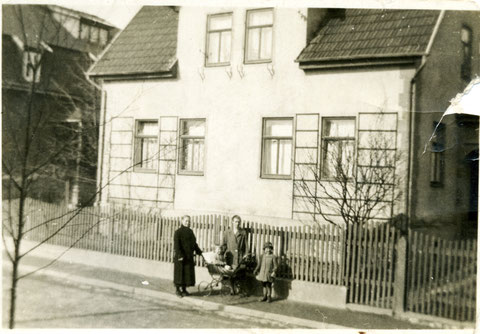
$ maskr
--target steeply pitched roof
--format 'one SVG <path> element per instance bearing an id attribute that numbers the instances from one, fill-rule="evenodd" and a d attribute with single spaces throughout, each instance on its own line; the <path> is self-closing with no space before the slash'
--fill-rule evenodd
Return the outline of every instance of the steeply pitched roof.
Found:
<path id="1" fill-rule="evenodd" d="M 94 45 L 74 36 L 59 22 L 55 19 L 51 8 L 46 5 L 2 5 L 2 33 L 11 36 L 15 36 L 24 43 L 27 47 L 37 47 L 42 42 L 51 45 L 84 52 L 90 52 L 97 55 L 103 48 L 101 45 Z M 91 20 L 95 17 L 87 14 L 84 16 Z M 78 16 L 82 12 L 75 11 Z M 102 20 L 102 24 L 106 25 L 106 21 Z M 63 7 L 56 6 L 57 10 Z M 67 12 L 71 10 L 63 8 Z"/>
<path id="2" fill-rule="evenodd" d="M 178 19 L 178 11 L 172 7 L 162 6 L 144 6 L 140 10 L 124 30 L 119 35 L 88 73 L 92 76 L 100 76 L 104 77 L 113 76 L 150 76 L 171 72 L 176 62 Z"/>
<path id="3" fill-rule="evenodd" d="M 344 17 L 333 17 L 320 29 L 312 40 L 302 51 L 296 60 L 301 63 L 367 59 L 412 56 L 419 56 L 425 54 L 436 23 L 441 11 L 415 10 L 388 10 L 366 9 L 346 9 Z"/>
<path id="4" fill-rule="evenodd" d="M 48 5 L 48 6 L 52 11 L 63 12 L 67 13 L 68 15 L 75 16 L 95 22 L 107 27 L 114 27 L 110 22 L 102 18 L 95 15 L 89 13 L 83 12 L 69 8 L 62 7 L 57 5 Z"/>

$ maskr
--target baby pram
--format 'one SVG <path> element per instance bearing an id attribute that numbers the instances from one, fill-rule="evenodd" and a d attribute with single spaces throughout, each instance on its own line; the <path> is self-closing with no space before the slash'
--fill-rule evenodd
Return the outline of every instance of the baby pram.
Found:
<path id="1" fill-rule="evenodd" d="M 245 275 L 245 272 L 251 270 L 252 264 L 254 262 L 254 258 L 250 256 L 245 257 L 241 260 L 240 265 L 233 269 L 215 263 L 210 253 L 204 253 L 203 256 L 209 273 L 211 277 L 211 282 L 203 281 L 198 284 L 198 290 L 202 295 L 209 296 L 213 293 L 217 292 L 222 295 L 228 295 L 238 291 L 243 291 L 242 283 Z M 234 282 L 235 286 L 232 286 L 232 281 Z"/>

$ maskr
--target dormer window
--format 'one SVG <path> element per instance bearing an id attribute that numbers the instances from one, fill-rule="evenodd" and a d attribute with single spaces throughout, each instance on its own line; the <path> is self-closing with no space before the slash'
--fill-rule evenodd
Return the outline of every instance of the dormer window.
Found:
<path id="1" fill-rule="evenodd" d="M 41 58 L 41 54 L 39 52 L 31 50 L 25 50 L 23 53 L 23 75 L 24 79 L 28 82 L 34 82 L 38 83 L 40 80 L 41 66 L 40 62 Z"/>
<path id="2" fill-rule="evenodd" d="M 463 26 L 461 30 L 462 55 L 461 74 L 462 79 L 466 81 L 470 81 L 471 77 L 471 70 L 472 64 L 471 60 L 472 56 L 472 30 L 467 26 Z"/>
<path id="3" fill-rule="evenodd" d="M 207 26 L 206 66 L 217 65 L 226 65 L 230 64 L 232 36 L 232 13 L 227 13 L 225 14 L 221 14 L 209 15 Z"/>
<path id="4" fill-rule="evenodd" d="M 108 41 L 108 30 L 104 28 L 91 24 L 85 22 L 81 22 L 80 27 L 80 38 L 91 43 L 102 45 L 106 45 Z"/>
<path id="5" fill-rule="evenodd" d="M 245 63 L 271 62 L 272 56 L 273 32 L 273 9 L 263 9 L 247 11 L 246 34 L 245 59 Z"/>

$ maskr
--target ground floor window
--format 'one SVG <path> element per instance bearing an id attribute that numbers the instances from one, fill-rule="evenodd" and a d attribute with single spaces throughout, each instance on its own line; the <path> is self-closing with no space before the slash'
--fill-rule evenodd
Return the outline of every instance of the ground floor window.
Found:
<path id="1" fill-rule="evenodd" d="M 322 137 L 322 166 L 321 175 L 322 179 L 335 179 L 341 177 L 353 177 L 354 158 L 355 148 L 355 118 L 323 118 Z"/>
<path id="2" fill-rule="evenodd" d="M 433 127 L 435 134 L 434 140 L 431 142 L 431 148 L 430 183 L 432 187 L 438 187 L 443 185 L 444 164 L 445 138 L 445 125 L 441 123 L 434 122 Z"/>
<path id="3" fill-rule="evenodd" d="M 263 122 L 262 147 L 262 177 L 285 178 L 291 178 L 292 153 L 293 123 L 293 118 L 264 118 Z"/>
<path id="4" fill-rule="evenodd" d="M 179 173 L 198 175 L 203 175 L 204 171 L 204 161 L 205 139 L 205 119 L 182 119 L 180 122 L 180 152 Z"/>
<path id="5" fill-rule="evenodd" d="M 152 170 L 156 170 L 159 150 L 158 145 L 158 121 L 136 121 L 134 162 L 135 169 Z"/>

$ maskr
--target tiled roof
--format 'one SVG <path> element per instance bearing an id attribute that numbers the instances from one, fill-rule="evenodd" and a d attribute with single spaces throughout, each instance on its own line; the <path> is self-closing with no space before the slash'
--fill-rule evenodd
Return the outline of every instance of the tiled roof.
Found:
<path id="1" fill-rule="evenodd" d="M 170 71 L 176 62 L 177 37 L 178 21 L 178 12 L 174 8 L 165 6 L 144 6 L 136 15 L 124 30 L 119 35 L 89 72 L 91 76 L 145 75 L 156 74 Z"/>
<path id="2" fill-rule="evenodd" d="M 310 43 L 306 46 L 297 59 L 298 62 L 316 62 L 342 60 L 424 55 L 439 15 L 441 11 L 415 10 L 389 10 L 367 9 L 346 9 L 344 18 L 336 16 L 330 19 L 317 33 Z"/>
<path id="3" fill-rule="evenodd" d="M 15 36 L 25 44 L 30 47 L 37 47 L 41 41 L 51 45 L 84 52 L 90 52 L 97 55 L 102 50 L 102 46 L 90 44 L 85 41 L 75 37 L 62 26 L 62 24 L 55 20 L 53 13 L 49 7 L 45 5 L 2 5 L 2 34 Z"/>

